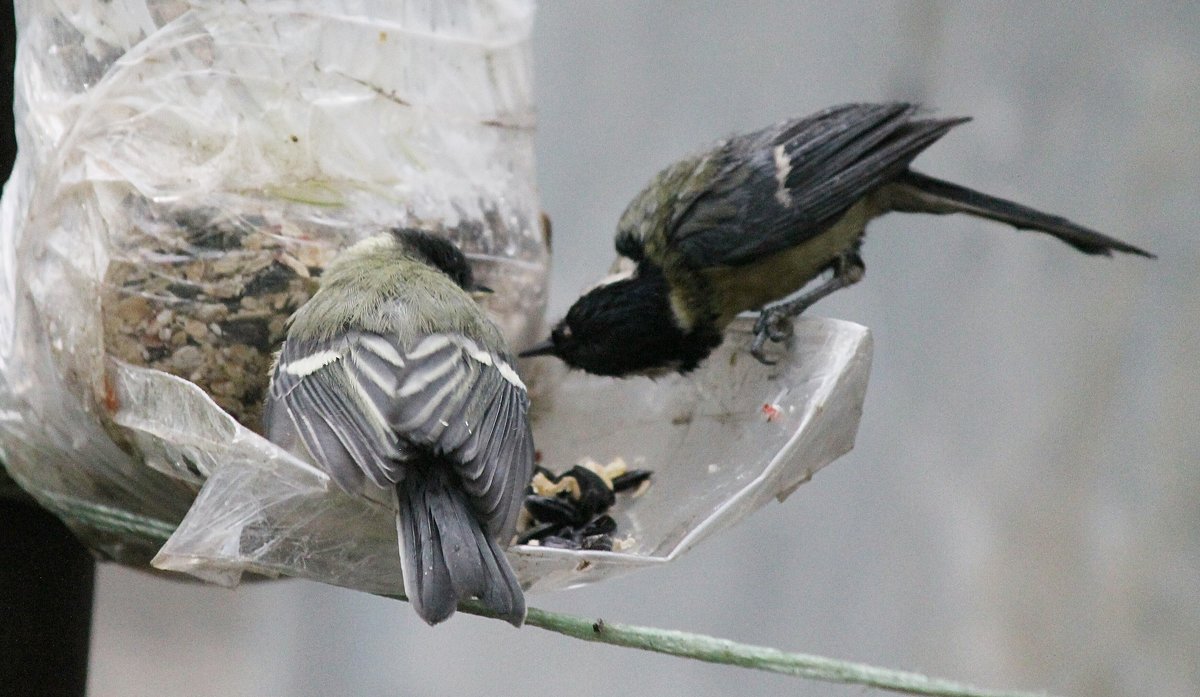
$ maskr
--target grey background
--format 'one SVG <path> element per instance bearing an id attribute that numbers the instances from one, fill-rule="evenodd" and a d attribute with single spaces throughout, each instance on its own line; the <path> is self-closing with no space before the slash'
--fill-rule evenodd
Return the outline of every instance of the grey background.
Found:
<path id="1" fill-rule="evenodd" d="M 1157 252 L 1160 260 L 1087 258 L 1052 240 L 969 219 L 892 216 L 874 223 L 865 249 L 866 281 L 819 304 L 814 313 L 862 322 L 876 333 L 876 359 L 857 448 L 780 506 L 771 506 L 672 565 L 584 589 L 530 599 L 539 607 L 681 629 L 929 673 L 995 687 L 1038 689 L 1069 695 L 1200 694 L 1200 301 L 1197 229 L 1200 187 L 1200 3 L 543 3 L 536 31 L 539 178 L 545 207 L 554 218 L 556 250 L 552 311 L 556 316 L 611 257 L 610 234 L 623 205 L 659 167 L 718 137 L 843 101 L 900 98 L 975 117 L 917 161 L 924 171 L 1075 218 Z M 94 696 L 176 695 L 627 694 L 645 695 L 862 694 L 861 688 L 831 686 L 594 645 L 465 616 L 431 631 L 403 604 L 309 583 L 281 582 L 228 590 L 167 582 L 109 565 L 100 571 L 90 687 Z"/>

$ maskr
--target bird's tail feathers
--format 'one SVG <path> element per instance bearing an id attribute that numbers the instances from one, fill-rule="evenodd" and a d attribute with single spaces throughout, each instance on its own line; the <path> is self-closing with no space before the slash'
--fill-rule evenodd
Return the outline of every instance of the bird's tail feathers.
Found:
<path id="1" fill-rule="evenodd" d="M 452 616 L 460 601 L 474 597 L 498 616 L 516 626 L 523 624 L 526 609 L 522 590 L 501 546 L 484 532 L 465 494 L 450 482 L 448 473 L 442 473 L 435 467 L 422 471 L 413 468 L 403 481 L 397 485 L 398 511 L 397 524 L 405 592 L 417 613 L 432 626 Z"/>
<path id="2" fill-rule="evenodd" d="M 888 210 L 937 214 L 964 213 L 1004 223 L 1019 229 L 1035 230 L 1051 235 L 1086 254 L 1111 256 L 1112 250 L 1153 258 L 1153 254 L 1137 247 L 1072 222 L 1062 217 L 1044 213 L 1035 209 L 907 169 L 888 190 Z"/>

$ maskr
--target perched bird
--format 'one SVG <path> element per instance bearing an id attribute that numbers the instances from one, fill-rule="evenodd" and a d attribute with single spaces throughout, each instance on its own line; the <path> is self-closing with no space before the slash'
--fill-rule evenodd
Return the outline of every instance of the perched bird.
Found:
<path id="1" fill-rule="evenodd" d="M 407 228 L 369 238 L 343 251 L 325 270 L 318 292 L 291 317 L 288 334 L 274 367 L 265 410 L 267 437 L 294 452 L 301 446 L 346 492 L 360 492 L 366 483 L 395 491 L 404 590 L 419 615 L 431 625 L 450 617 L 461 600 L 473 597 L 517 627 L 526 616 L 523 592 L 505 555 L 533 468 L 534 448 L 527 416 L 529 400 L 498 328 L 486 318 L 470 293 L 478 288 L 463 254 L 447 240 Z"/>
<path id="2" fill-rule="evenodd" d="M 764 341 L 786 339 L 794 316 L 830 293 L 858 282 L 866 270 L 859 251 L 867 222 L 890 211 L 939 214 L 964 213 L 1055 236 L 1085 254 L 1111 255 L 1112 250 L 1151 257 L 1151 253 L 1061 218 L 913 171 L 908 166 L 918 154 L 967 118 L 938 119 L 920 116 L 916 105 L 904 103 L 842 105 L 720 142 L 714 148 L 666 167 L 629 205 L 620 219 L 615 243 L 619 257 L 615 272 L 576 301 L 546 340 L 526 350 L 521 356 L 554 355 L 573 367 L 601 375 L 619 376 L 691 371 L 721 343 L 723 330 L 739 312 L 760 311 L 751 352 L 762 362 Z M 801 289 L 828 270 L 832 277 L 809 290 Z"/>

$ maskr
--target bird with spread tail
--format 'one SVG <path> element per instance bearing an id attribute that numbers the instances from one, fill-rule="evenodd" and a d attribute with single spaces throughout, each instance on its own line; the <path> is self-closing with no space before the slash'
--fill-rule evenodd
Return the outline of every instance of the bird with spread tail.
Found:
<path id="1" fill-rule="evenodd" d="M 479 290 L 463 253 L 448 241 L 417 230 L 399 230 L 366 239 L 339 254 L 323 273 L 319 291 L 295 313 L 273 371 L 265 412 L 267 438 L 320 464 L 343 490 L 358 494 L 367 484 L 394 492 L 404 590 L 419 616 L 432 625 L 449 618 L 463 599 L 477 598 L 497 615 L 519 627 L 527 611 L 522 589 L 505 555 L 533 468 L 534 448 L 528 418 L 529 400 L 499 329 L 487 319 L 471 294 Z"/>

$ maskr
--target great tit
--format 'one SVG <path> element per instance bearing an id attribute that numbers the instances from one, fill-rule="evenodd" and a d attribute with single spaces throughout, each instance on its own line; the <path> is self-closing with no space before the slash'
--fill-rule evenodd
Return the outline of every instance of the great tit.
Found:
<path id="1" fill-rule="evenodd" d="M 366 483 L 395 492 L 399 546 L 405 592 L 419 616 L 432 625 L 451 617 L 460 601 L 473 597 L 517 627 L 525 618 L 524 595 L 503 550 L 512 537 L 534 461 L 526 388 L 515 371 L 501 331 L 487 319 L 470 293 L 477 289 L 464 254 L 447 240 L 408 228 L 369 238 L 341 252 L 325 269 L 318 292 L 294 314 L 273 371 L 264 418 L 268 438 L 287 448 L 309 454 L 344 491 L 360 492 Z"/>
<path id="2" fill-rule="evenodd" d="M 1110 255 L 1113 250 L 1152 258 L 1149 252 L 1053 215 L 915 172 L 908 166 L 918 154 L 967 118 L 922 118 L 916 105 L 903 103 L 841 105 L 722 141 L 708 150 L 663 169 L 629 205 L 617 224 L 615 272 L 576 301 L 546 340 L 524 351 L 521 356 L 554 355 L 573 367 L 601 375 L 619 376 L 691 371 L 721 343 L 723 329 L 739 312 L 759 311 L 751 352 L 762 362 L 764 341 L 786 339 L 793 317 L 830 293 L 860 281 L 866 268 L 859 252 L 867 222 L 890 211 L 939 214 L 964 213 L 1049 234 L 1087 254 Z M 807 291 L 801 289 L 828 270 L 832 277 Z"/>

